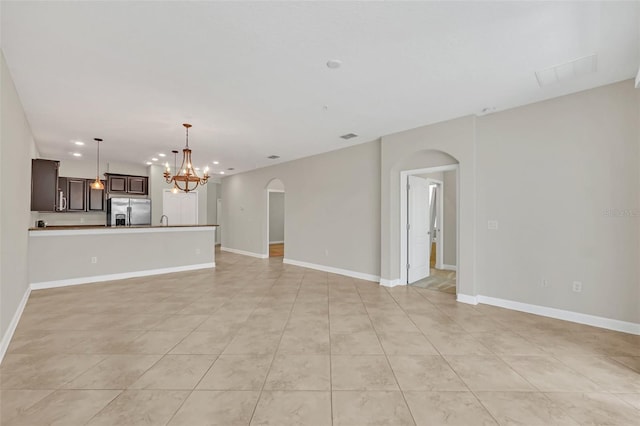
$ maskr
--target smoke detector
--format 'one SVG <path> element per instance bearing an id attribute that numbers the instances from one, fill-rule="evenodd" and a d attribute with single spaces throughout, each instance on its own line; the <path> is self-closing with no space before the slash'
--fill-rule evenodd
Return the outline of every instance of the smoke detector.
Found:
<path id="1" fill-rule="evenodd" d="M 331 69 L 336 69 L 341 67 L 342 63 L 340 60 L 336 59 L 332 59 L 328 61 L 327 60 L 326 66 Z"/>

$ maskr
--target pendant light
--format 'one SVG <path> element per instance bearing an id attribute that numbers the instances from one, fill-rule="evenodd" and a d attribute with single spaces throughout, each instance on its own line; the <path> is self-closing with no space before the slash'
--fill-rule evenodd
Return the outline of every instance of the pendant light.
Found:
<path id="1" fill-rule="evenodd" d="M 91 189 L 99 190 L 103 190 L 104 189 L 104 185 L 100 179 L 99 174 L 100 151 L 99 145 L 103 140 L 100 138 L 94 138 L 97 144 L 97 154 L 96 175 L 96 180 L 90 184 Z"/>

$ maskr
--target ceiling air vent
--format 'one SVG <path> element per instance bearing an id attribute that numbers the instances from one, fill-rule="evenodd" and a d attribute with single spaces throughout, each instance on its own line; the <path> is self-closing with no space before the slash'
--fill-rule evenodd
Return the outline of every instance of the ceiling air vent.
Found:
<path id="1" fill-rule="evenodd" d="M 272 159 L 272 160 L 280 158 L 280 156 L 276 155 L 272 155 L 267 157 L 268 159 Z"/>
<path id="2" fill-rule="evenodd" d="M 596 72 L 597 70 L 597 54 L 586 56 L 561 64 L 541 70 L 535 72 L 536 78 L 540 87 L 571 79 L 584 75 Z"/>
<path id="3" fill-rule="evenodd" d="M 358 135 L 353 133 L 350 133 L 340 136 L 340 138 L 347 140 L 357 137 Z"/>
<path id="4" fill-rule="evenodd" d="M 226 170 L 232 171 L 236 169 L 232 167 L 230 168 L 229 168 Z"/>

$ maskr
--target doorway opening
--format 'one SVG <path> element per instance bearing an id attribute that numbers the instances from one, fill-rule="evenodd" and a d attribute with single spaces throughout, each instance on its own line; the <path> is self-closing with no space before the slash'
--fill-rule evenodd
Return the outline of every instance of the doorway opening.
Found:
<path id="1" fill-rule="evenodd" d="M 267 187 L 267 219 L 266 223 L 267 233 L 266 237 L 267 247 L 266 252 L 269 258 L 283 258 L 285 249 L 285 193 L 283 183 L 278 179 L 273 179 Z"/>
<path id="2" fill-rule="evenodd" d="M 449 165 L 401 172 L 401 245 L 401 282 L 410 285 L 455 294 L 457 293 L 458 225 L 458 164 Z"/>

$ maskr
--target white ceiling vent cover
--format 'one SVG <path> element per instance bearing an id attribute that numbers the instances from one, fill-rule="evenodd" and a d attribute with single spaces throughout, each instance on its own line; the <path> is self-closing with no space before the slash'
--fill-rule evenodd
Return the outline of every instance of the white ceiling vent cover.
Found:
<path id="1" fill-rule="evenodd" d="M 536 78 L 540 87 L 548 86 L 548 85 L 578 77 L 584 75 L 596 72 L 597 70 L 597 54 L 593 54 L 588 56 L 583 57 L 558 65 L 535 72 Z"/>

